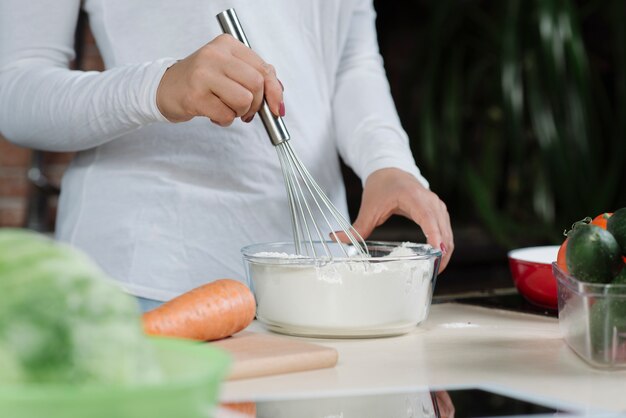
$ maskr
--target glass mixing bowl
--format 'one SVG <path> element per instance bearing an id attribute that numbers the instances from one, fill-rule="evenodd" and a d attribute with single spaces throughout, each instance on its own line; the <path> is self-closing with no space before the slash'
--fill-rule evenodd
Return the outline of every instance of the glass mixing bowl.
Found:
<path id="1" fill-rule="evenodd" d="M 393 242 L 367 242 L 371 257 L 366 259 L 356 256 L 347 258 L 337 243 L 327 242 L 334 258 L 296 256 L 293 243 L 280 242 L 250 245 L 241 249 L 249 282 L 254 291 L 257 303 L 257 319 L 276 332 L 301 336 L 342 338 L 387 336 L 404 334 L 412 330 L 427 317 L 431 301 L 442 253 L 428 245 Z M 346 246 L 349 254 L 356 252 L 352 247 Z M 324 254 L 322 246 L 318 241 L 319 254 Z"/>

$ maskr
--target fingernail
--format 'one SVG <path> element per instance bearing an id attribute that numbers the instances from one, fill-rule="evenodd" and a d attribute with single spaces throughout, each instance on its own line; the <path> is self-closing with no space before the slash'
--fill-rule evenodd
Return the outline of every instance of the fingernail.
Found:
<path id="1" fill-rule="evenodd" d="M 250 116 L 242 120 L 246 123 L 250 123 L 254 118 L 254 114 Z"/>
<path id="2" fill-rule="evenodd" d="M 445 255 L 447 253 L 447 249 L 445 244 L 443 243 L 441 243 L 440 246 L 442 253 L 442 255 Z"/>
<path id="3" fill-rule="evenodd" d="M 279 109 L 279 113 L 281 117 L 284 117 L 286 112 L 285 111 L 285 107 L 284 102 L 281 102 L 280 105 Z"/>
<path id="4" fill-rule="evenodd" d="M 282 91 L 284 91 L 284 86 L 282 82 L 281 83 L 280 79 L 277 79 L 280 85 L 281 85 Z"/>

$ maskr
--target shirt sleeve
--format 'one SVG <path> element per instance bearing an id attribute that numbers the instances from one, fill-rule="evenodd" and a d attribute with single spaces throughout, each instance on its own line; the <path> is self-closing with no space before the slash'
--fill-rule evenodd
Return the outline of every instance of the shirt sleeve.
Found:
<path id="1" fill-rule="evenodd" d="M 371 0 L 359 0 L 348 21 L 347 36 L 341 49 L 341 54 L 338 66 L 332 106 L 333 110 L 335 130 L 340 155 L 364 182 L 371 173 L 382 168 L 398 168 L 412 174 L 424 185 L 428 188 L 428 183 L 417 167 L 411 152 L 407 135 L 402 127 L 393 102 L 378 46 L 375 25 L 375 13 Z"/>
<path id="2" fill-rule="evenodd" d="M 166 120 L 156 107 L 156 92 L 163 74 L 176 60 L 168 58 L 145 63 L 115 68 L 101 72 L 69 71 L 69 63 L 74 57 L 74 35 L 81 0 L 1 0 L 0 5 L 0 130 L 7 139 L 22 146 L 50 151 L 79 151 L 97 146 L 149 123 Z"/>

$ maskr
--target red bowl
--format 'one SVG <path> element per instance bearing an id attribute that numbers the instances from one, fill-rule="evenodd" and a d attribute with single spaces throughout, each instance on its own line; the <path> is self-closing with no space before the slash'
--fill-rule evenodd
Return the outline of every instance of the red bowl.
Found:
<path id="1" fill-rule="evenodd" d="M 514 283 L 520 294 L 530 302 L 539 306 L 550 309 L 558 309 L 558 302 L 557 283 L 552 271 L 552 262 L 556 261 L 559 246 L 542 246 L 540 247 L 530 247 L 513 250 L 508 253 L 509 264 Z"/>

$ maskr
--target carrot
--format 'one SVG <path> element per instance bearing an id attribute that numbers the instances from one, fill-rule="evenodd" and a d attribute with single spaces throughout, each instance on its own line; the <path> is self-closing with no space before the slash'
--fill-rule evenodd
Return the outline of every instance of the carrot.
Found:
<path id="1" fill-rule="evenodd" d="M 230 336 L 247 327 L 255 317 L 256 306 L 253 294 L 246 285 L 238 281 L 230 279 L 221 279 L 196 288 L 173 299 L 154 309 L 143 314 L 143 321 L 144 331 L 150 335 L 158 335 L 178 337 L 202 341 L 216 340 Z"/>
<path id="2" fill-rule="evenodd" d="M 229 410 L 234 411 L 240 414 L 241 418 L 256 418 L 257 414 L 256 402 L 238 402 L 236 403 L 224 403 L 220 404 L 221 407 Z"/>

